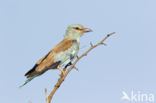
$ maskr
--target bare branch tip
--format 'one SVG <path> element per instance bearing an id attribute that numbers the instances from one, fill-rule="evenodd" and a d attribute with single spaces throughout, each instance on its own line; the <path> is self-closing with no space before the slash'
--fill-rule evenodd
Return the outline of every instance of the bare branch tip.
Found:
<path id="1" fill-rule="evenodd" d="M 107 44 L 105 43 L 101 43 L 101 45 L 107 46 Z"/>
<path id="2" fill-rule="evenodd" d="M 45 88 L 45 92 L 47 92 L 47 88 Z"/>
<path id="3" fill-rule="evenodd" d="M 92 42 L 91 41 L 90 44 L 92 48 L 93 46 Z"/>
<path id="4" fill-rule="evenodd" d="M 112 35 L 116 33 L 117 32 L 114 32 L 110 33 L 110 35 Z"/>
<path id="5" fill-rule="evenodd" d="M 47 98 L 47 88 L 45 88 L 45 95 Z"/>
<path id="6" fill-rule="evenodd" d="M 116 33 L 114 32 L 107 34 L 107 38 L 108 37 L 112 35 Z"/>
<path id="7" fill-rule="evenodd" d="M 79 71 L 79 69 L 78 68 L 74 66 L 73 68 L 77 71 Z"/>

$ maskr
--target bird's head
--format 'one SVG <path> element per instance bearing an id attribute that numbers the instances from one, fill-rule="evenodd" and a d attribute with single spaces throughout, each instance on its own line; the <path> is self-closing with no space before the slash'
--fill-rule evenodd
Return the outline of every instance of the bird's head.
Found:
<path id="1" fill-rule="evenodd" d="M 83 25 L 79 24 L 73 24 L 71 25 L 67 28 L 65 38 L 78 39 L 85 33 L 90 32 L 92 32 L 92 30 L 84 27 Z"/>

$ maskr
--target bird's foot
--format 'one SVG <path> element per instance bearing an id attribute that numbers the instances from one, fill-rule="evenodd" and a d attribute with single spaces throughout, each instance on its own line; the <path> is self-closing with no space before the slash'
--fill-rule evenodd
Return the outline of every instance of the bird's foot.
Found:
<path id="1" fill-rule="evenodd" d="M 61 71 L 61 76 L 63 74 L 64 77 L 65 75 L 65 71 L 60 68 L 62 67 L 58 66 L 57 69 Z"/>
<path id="2" fill-rule="evenodd" d="M 72 65 L 71 61 L 70 63 L 68 63 L 65 67 L 66 69 L 67 67 Z"/>

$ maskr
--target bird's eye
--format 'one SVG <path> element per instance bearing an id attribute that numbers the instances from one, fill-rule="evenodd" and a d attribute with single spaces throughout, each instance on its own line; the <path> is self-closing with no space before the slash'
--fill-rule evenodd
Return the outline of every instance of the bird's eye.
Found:
<path id="1" fill-rule="evenodd" d="M 80 30 L 80 28 L 76 27 L 73 29 Z"/>

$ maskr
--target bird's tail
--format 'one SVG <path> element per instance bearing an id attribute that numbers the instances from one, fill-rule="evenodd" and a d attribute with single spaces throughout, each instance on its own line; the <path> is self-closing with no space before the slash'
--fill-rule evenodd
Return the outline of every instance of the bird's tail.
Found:
<path id="1" fill-rule="evenodd" d="M 28 77 L 24 84 L 20 86 L 20 88 L 27 84 L 29 82 L 33 79 L 39 75 L 35 75 L 31 77 Z"/>
<path id="2" fill-rule="evenodd" d="M 33 79 L 39 75 L 39 73 L 37 73 L 35 69 L 39 66 L 36 64 L 35 64 L 33 68 L 26 73 L 25 75 L 27 78 L 27 79 L 24 84 L 20 86 L 20 88 L 27 84 L 29 82 Z"/>

